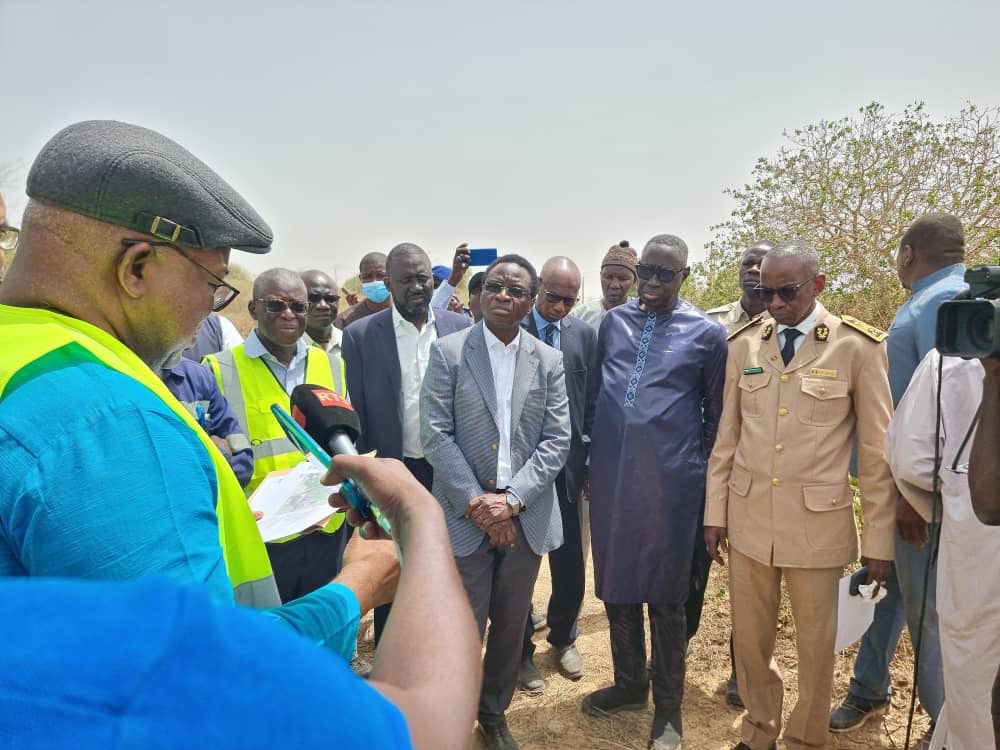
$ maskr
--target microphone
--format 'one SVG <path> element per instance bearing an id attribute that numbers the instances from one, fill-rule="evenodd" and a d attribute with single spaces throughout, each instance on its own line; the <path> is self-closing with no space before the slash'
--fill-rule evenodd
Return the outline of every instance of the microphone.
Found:
<path id="1" fill-rule="evenodd" d="M 293 421 L 313 440 L 321 446 L 325 446 L 331 455 L 357 455 L 355 442 L 361 431 L 358 416 L 348 401 L 330 389 L 318 385 L 302 384 L 293 389 L 290 400 L 291 416 Z M 375 522 L 387 533 L 391 534 L 391 525 L 388 520 L 353 481 L 348 479 L 341 483 L 341 493 L 346 497 L 350 504 L 364 519 Z"/>

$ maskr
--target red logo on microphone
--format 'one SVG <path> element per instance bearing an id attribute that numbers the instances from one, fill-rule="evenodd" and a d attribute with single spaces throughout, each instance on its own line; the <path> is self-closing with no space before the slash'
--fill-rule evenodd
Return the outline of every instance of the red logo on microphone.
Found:
<path id="1" fill-rule="evenodd" d="M 336 393 L 327 389 L 317 388 L 312 391 L 323 407 L 339 407 L 348 409 L 352 408 L 349 402 Z"/>

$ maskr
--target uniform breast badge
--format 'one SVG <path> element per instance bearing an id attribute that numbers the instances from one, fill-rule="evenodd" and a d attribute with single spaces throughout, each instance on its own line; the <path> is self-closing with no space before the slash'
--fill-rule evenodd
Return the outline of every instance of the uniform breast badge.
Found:
<path id="1" fill-rule="evenodd" d="M 769 340 L 773 333 L 773 324 L 769 323 L 764 326 L 761 332 L 761 339 L 765 341 Z"/>
<path id="2" fill-rule="evenodd" d="M 815 337 L 816 341 L 823 342 L 827 341 L 829 337 L 830 331 L 829 327 L 824 324 L 820 324 L 815 327 Z"/>

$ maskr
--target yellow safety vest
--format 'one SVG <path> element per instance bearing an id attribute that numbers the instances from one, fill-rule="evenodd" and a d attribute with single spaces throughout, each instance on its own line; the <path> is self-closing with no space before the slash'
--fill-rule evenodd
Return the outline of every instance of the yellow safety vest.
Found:
<path id="1" fill-rule="evenodd" d="M 270 472 L 291 469 L 303 461 L 303 455 L 288 439 L 271 411 L 271 406 L 276 403 L 288 409 L 289 397 L 283 386 L 260 357 L 248 357 L 242 344 L 229 350 L 206 356 L 203 360 L 211 369 L 224 395 L 250 441 L 254 456 L 254 471 L 246 490 L 248 497 Z M 343 361 L 315 347 L 309 347 L 306 362 L 305 382 L 330 388 L 342 396 L 346 395 L 346 380 Z M 322 529 L 325 533 L 333 533 L 343 524 L 344 514 L 338 513 L 333 516 Z M 286 541 L 296 537 L 290 537 L 279 541 Z M 340 366 L 335 368 L 334 361 Z"/>
<path id="2" fill-rule="evenodd" d="M 134 352 L 108 333 L 88 323 L 46 310 L 0 306 L 0 401 L 9 382 L 23 369 L 42 357 L 65 346 L 78 345 L 106 366 L 140 383 L 154 393 L 198 438 L 206 450 L 215 470 L 217 493 L 215 504 L 219 527 L 219 536 L 228 575 L 233 587 L 236 601 L 247 606 L 262 608 L 278 606 L 280 602 L 269 559 L 254 518 L 239 483 L 230 466 L 208 436 L 169 391 L 160 379 Z"/>

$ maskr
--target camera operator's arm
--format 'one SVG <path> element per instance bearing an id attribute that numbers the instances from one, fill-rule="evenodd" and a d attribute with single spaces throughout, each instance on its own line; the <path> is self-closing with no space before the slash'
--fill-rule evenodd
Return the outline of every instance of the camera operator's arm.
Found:
<path id="1" fill-rule="evenodd" d="M 348 475 L 373 499 L 390 521 L 401 555 L 401 573 L 390 616 L 379 643 L 369 683 L 404 713 L 415 749 L 467 748 L 481 684 L 481 656 L 479 635 L 468 600 L 454 561 L 441 507 L 399 461 L 361 456 L 335 456 L 326 482 L 333 483 Z M 361 528 L 367 538 L 378 534 L 378 527 L 369 522 Z M 347 520 L 356 524 L 360 518 L 351 510 Z M 347 503 L 335 495 L 331 500 L 346 508 Z"/>
<path id="2" fill-rule="evenodd" d="M 1000 359 L 992 357 L 981 360 L 986 372 L 983 383 L 983 395 L 978 426 L 970 454 L 969 481 L 973 508 L 979 520 L 988 525 L 1000 525 L 1000 377 Z"/>

